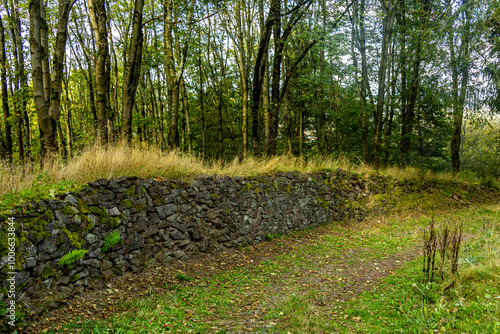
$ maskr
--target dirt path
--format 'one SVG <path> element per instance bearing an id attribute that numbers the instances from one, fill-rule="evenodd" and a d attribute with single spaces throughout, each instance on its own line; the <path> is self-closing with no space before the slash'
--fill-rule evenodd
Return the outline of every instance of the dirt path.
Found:
<path id="1" fill-rule="evenodd" d="M 299 254 L 308 265 L 293 267 L 288 272 L 274 273 L 272 269 L 265 273 L 269 282 L 265 291 L 251 290 L 235 302 L 232 320 L 218 319 L 216 315 L 205 320 L 213 324 L 212 328 L 214 332 L 224 329 L 228 333 L 245 333 L 267 328 L 270 324 L 279 326 L 280 319 L 264 319 L 267 310 L 278 305 L 291 295 L 305 295 L 314 301 L 312 313 L 327 313 L 333 318 L 346 319 L 345 310 L 341 307 L 344 302 L 356 297 L 360 292 L 371 289 L 381 280 L 418 255 L 420 249 L 413 247 L 394 249 L 384 252 L 365 247 L 349 247 L 349 243 L 334 251 L 329 250 L 322 253 L 309 253 L 304 251 L 316 245 L 319 238 L 342 235 L 347 238 L 360 231 L 360 227 L 353 225 L 343 225 L 341 231 L 331 229 L 327 226 L 299 233 L 239 250 L 231 249 L 215 254 L 200 254 L 185 263 L 178 263 L 165 267 L 150 267 L 138 274 L 127 274 L 117 277 L 103 287 L 97 287 L 69 300 L 66 306 L 45 316 L 30 328 L 33 333 L 45 332 L 59 328 L 65 323 L 73 321 L 78 314 L 83 320 L 107 319 L 124 311 L 121 301 L 148 295 L 165 295 L 165 286 L 178 284 L 191 285 L 197 284 L 190 282 L 180 282 L 175 276 L 180 273 L 196 278 L 206 278 L 236 268 L 245 268 L 252 272 L 261 264 L 273 264 L 275 260 L 288 254 Z"/>

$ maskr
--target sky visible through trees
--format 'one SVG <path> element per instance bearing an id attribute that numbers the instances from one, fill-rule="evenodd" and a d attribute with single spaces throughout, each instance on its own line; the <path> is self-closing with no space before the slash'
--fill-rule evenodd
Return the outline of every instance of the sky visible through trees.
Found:
<path id="1" fill-rule="evenodd" d="M 376 166 L 414 166 L 435 171 L 465 171 L 482 176 L 500 177 L 500 1 L 458 0 L 297 0 L 165 1 L 65 0 L 2 0 L 0 7 L 0 74 L 2 101 L 0 124 L 0 157 L 17 164 L 56 154 L 68 159 L 90 144 L 111 145 L 121 140 L 132 143 L 146 142 L 163 150 L 176 150 L 208 159 L 231 160 L 287 154 L 308 157 L 319 155 L 345 156 Z"/>

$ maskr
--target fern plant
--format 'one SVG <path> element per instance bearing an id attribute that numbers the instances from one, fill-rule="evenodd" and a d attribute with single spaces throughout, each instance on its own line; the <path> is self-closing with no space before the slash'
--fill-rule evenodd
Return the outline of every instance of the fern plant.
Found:
<path id="1" fill-rule="evenodd" d="M 101 247 L 101 251 L 103 252 L 107 252 L 109 250 L 116 244 L 119 242 L 123 242 L 122 241 L 119 230 L 118 232 L 117 230 L 110 232 L 105 238 Z"/>
<path id="2" fill-rule="evenodd" d="M 68 266 L 77 261 L 81 259 L 88 251 L 89 250 L 82 249 L 78 249 L 80 250 L 75 250 L 71 251 L 66 254 L 60 259 L 58 263 L 59 267 Z"/>

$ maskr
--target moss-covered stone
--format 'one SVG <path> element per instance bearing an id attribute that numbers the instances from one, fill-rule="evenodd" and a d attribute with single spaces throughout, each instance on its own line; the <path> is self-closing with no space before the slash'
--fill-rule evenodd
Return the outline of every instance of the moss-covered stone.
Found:
<path id="1" fill-rule="evenodd" d="M 52 221 L 54 219 L 54 215 L 52 211 L 51 210 L 47 210 L 44 212 L 44 216 L 45 216 L 47 221 Z"/>
<path id="2" fill-rule="evenodd" d="M 6 233 L 2 230 L 0 230 L 0 258 L 4 256 L 8 253 L 8 242 Z"/>
<path id="3" fill-rule="evenodd" d="M 61 209 L 61 212 L 67 215 L 74 215 L 75 213 L 75 211 L 71 208 L 72 207 L 68 205 Z"/>
<path id="4" fill-rule="evenodd" d="M 136 209 L 136 212 L 139 212 L 143 211 L 146 207 L 146 205 L 142 203 L 137 203 L 136 205 L 135 203 L 133 207 Z"/>
<path id="5" fill-rule="evenodd" d="M 40 240 L 48 238 L 51 234 L 45 230 L 45 228 L 49 223 L 48 221 L 44 220 L 40 218 L 26 218 L 24 222 L 26 230 L 30 230 L 32 234 L 35 239 L 36 240 Z"/>
<path id="6" fill-rule="evenodd" d="M 107 215 L 105 208 L 103 208 L 96 206 L 90 206 L 89 209 L 90 209 L 90 213 L 97 215 Z"/>
<path id="7" fill-rule="evenodd" d="M 327 201 L 323 199 L 320 197 L 317 198 L 318 204 L 319 205 L 325 209 L 327 209 L 328 208 L 330 204 L 329 201 Z"/>
<path id="8" fill-rule="evenodd" d="M 90 213 L 90 209 L 88 207 L 80 198 L 76 197 L 77 204 L 78 210 L 82 213 L 86 214 Z"/>
<path id="9" fill-rule="evenodd" d="M 22 205 L 22 210 L 25 212 L 34 212 L 36 211 L 36 207 L 31 202 L 27 202 Z"/>
<path id="10" fill-rule="evenodd" d="M 122 199 L 120 202 L 120 206 L 121 205 L 127 208 L 131 208 L 132 204 L 130 200 L 126 199 Z"/>
<path id="11" fill-rule="evenodd" d="M 0 287 L 0 296 L 4 296 L 2 297 L 6 298 L 8 294 L 8 289 L 5 287 Z"/>
<path id="12" fill-rule="evenodd" d="M 81 240 L 77 232 L 71 232 L 65 228 L 60 229 L 60 233 L 65 233 L 69 239 L 71 244 L 75 246 L 77 249 L 81 249 Z M 61 242 L 63 241 L 61 240 L 60 240 Z"/>
<path id="13" fill-rule="evenodd" d="M 108 222 L 111 228 L 115 228 L 119 226 L 119 221 L 120 217 L 110 217 L 109 222 Z"/>
<path id="14" fill-rule="evenodd" d="M 40 277 L 42 281 L 49 278 L 55 276 L 55 269 L 51 269 L 50 267 L 46 266 L 43 271 Z"/>
<path id="15" fill-rule="evenodd" d="M 86 233 L 88 233 L 93 230 L 95 226 L 94 223 L 87 219 L 87 225 L 85 229 Z"/>
<path id="16" fill-rule="evenodd" d="M 135 185 L 130 186 L 127 190 L 126 190 L 124 194 L 127 196 L 133 196 L 135 195 L 135 191 L 136 189 Z"/>

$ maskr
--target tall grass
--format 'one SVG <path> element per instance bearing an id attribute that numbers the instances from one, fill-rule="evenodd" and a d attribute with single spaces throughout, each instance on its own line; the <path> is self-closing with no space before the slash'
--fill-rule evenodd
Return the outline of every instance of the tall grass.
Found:
<path id="1" fill-rule="evenodd" d="M 132 146 L 124 144 L 106 147 L 94 146 L 86 148 L 76 156 L 66 161 L 60 158 L 46 160 L 41 163 L 30 163 L 22 165 L 0 163 L 0 200 L 4 203 L 6 196 L 20 197 L 24 199 L 34 197 L 32 192 L 46 192 L 50 189 L 65 190 L 69 185 L 73 186 L 93 181 L 100 178 L 108 178 L 126 176 L 183 178 L 201 174 L 239 176 L 259 175 L 281 171 L 311 172 L 321 170 L 333 171 L 339 168 L 353 172 L 362 173 L 369 173 L 374 171 L 371 166 L 360 162 L 356 163 L 344 157 L 315 157 L 306 159 L 289 155 L 276 156 L 268 159 L 252 157 L 244 161 L 235 160 L 231 162 L 209 161 L 196 157 L 181 154 L 175 151 L 164 152 L 156 147 L 143 144 Z M 432 178 L 473 182 L 478 180 L 458 178 L 452 174 L 435 174 L 428 172 L 424 173 L 416 168 L 390 168 L 383 170 L 379 170 L 379 173 L 397 178 L 418 179 Z"/>
<path id="2" fill-rule="evenodd" d="M 211 162 L 193 156 L 183 155 L 175 151 L 164 152 L 153 146 L 142 145 L 130 146 L 123 144 L 119 144 L 115 146 L 104 147 L 96 146 L 86 148 L 76 156 L 66 162 L 59 158 L 46 160 L 41 163 L 29 163 L 22 165 L 3 163 L 0 167 L 0 197 L 7 194 L 20 192 L 37 186 L 41 182 L 47 184 L 69 181 L 80 183 L 86 183 L 101 178 L 108 178 L 125 176 L 182 178 L 202 174 L 239 176 L 258 175 L 280 171 L 290 171 L 311 172 L 316 170 L 340 168 L 355 171 L 362 171 L 367 169 L 355 165 L 343 158 L 335 159 L 330 158 L 324 159 L 317 158 L 306 161 L 302 158 L 290 156 L 278 156 L 270 159 L 250 158 L 242 162 L 237 160 L 227 163 L 217 161 Z"/>

